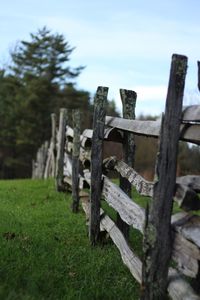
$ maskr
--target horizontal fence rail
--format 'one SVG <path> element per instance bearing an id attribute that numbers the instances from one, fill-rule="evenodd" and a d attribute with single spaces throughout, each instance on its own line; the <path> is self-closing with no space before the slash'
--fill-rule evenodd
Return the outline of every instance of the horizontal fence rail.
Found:
<path id="1" fill-rule="evenodd" d="M 130 162 L 126 155 L 134 149 L 134 135 L 138 135 L 159 138 L 159 143 L 162 151 L 170 145 L 162 144 L 163 133 L 168 138 L 174 125 L 167 121 L 167 115 L 174 114 L 176 107 L 172 101 L 182 101 L 186 68 L 186 57 L 175 55 L 172 59 L 171 75 L 168 90 L 167 106 L 163 120 L 149 121 L 134 120 L 134 108 L 128 109 L 131 102 L 135 108 L 136 93 L 128 90 L 120 90 L 124 113 L 123 118 L 105 116 L 105 108 L 108 89 L 103 87 L 98 87 L 95 99 L 96 110 L 93 123 L 93 129 L 86 129 L 80 134 L 76 117 L 78 113 L 74 111 L 74 130 L 67 123 L 67 116 L 61 139 L 60 130 L 56 130 L 52 121 L 52 137 L 49 147 L 47 163 L 45 178 L 51 176 L 55 178 L 58 174 L 63 174 L 59 179 L 59 190 L 73 191 L 73 211 L 78 212 L 79 199 L 86 214 L 86 221 L 89 226 L 89 233 L 91 244 L 97 244 L 102 231 L 106 231 L 120 252 L 123 261 L 133 276 L 141 285 L 141 300 L 148 299 L 163 299 L 166 287 L 170 298 L 179 300 L 200 299 L 187 280 L 187 277 L 192 278 L 197 287 L 200 288 L 198 281 L 200 277 L 200 216 L 193 212 L 200 210 L 200 201 L 198 193 L 200 192 L 200 176 L 194 175 L 189 175 L 176 178 L 175 173 L 176 168 L 175 164 L 177 156 L 175 144 L 166 152 L 173 151 L 174 159 L 172 166 L 174 176 L 170 170 L 168 176 L 172 176 L 171 181 L 171 194 L 167 196 L 169 185 L 162 187 L 158 194 L 158 188 L 161 178 L 166 176 L 166 172 L 159 169 L 162 164 L 163 157 L 159 156 L 156 167 L 155 181 L 148 181 L 135 171 L 133 163 L 134 157 L 134 151 Z M 170 118 L 171 122 L 176 121 L 177 131 L 175 138 L 176 142 L 180 140 L 200 144 L 200 106 L 194 105 L 182 109 L 179 102 L 179 112 Z M 143 243 L 144 257 L 143 261 L 136 255 L 134 249 L 130 247 L 128 237 L 129 227 L 136 229 L 144 236 Z M 166 258 L 164 271 L 152 259 L 152 246 L 157 249 L 158 257 L 162 251 L 157 246 L 157 241 L 166 242 L 165 231 L 171 236 L 168 242 L 168 253 L 162 260 Z M 121 143 L 123 147 L 123 159 L 119 160 L 114 156 L 103 159 L 103 141 Z M 131 185 L 141 195 L 146 196 L 150 209 L 145 209 L 131 198 Z M 164 215 L 157 225 L 162 226 L 165 221 L 165 210 L 169 222 L 160 237 L 156 236 L 160 229 L 155 227 L 154 220 L 159 217 L 159 210 L 155 213 L 157 206 Z M 100 206 L 103 199 L 117 212 L 117 220 L 116 224 Z M 52 172 L 55 168 L 56 156 L 58 161 L 60 150 L 60 139 L 64 148 L 63 163 L 60 162 L 61 171 L 56 167 L 57 172 Z M 114 184 L 108 176 L 114 170 L 120 179 L 120 186 Z M 180 212 L 173 214 L 172 209 L 173 200 L 178 204 Z M 160 277 L 156 282 L 156 286 L 152 279 L 154 272 L 158 272 Z M 176 267 L 168 267 L 171 259 Z M 171 159 L 167 157 L 166 167 Z M 61 109 L 60 124 L 63 119 Z M 44 159 L 40 158 L 40 162 L 44 165 Z M 37 167 L 32 173 L 37 175 Z M 85 188 L 90 189 L 89 193 L 83 190 Z M 158 202 L 162 197 L 164 204 Z M 126 147 L 128 140 L 131 147 Z M 167 125 L 169 133 L 165 132 Z M 57 142 L 54 141 L 57 134 Z M 36 161 L 34 166 L 40 163 Z M 181 85 L 178 80 L 182 80 Z"/>
<path id="2" fill-rule="evenodd" d="M 107 126 L 125 131 L 128 131 L 133 133 L 136 135 L 140 135 L 144 136 L 157 138 L 160 136 L 161 122 L 160 120 L 154 121 L 129 120 L 116 117 L 112 117 L 108 116 L 106 118 L 106 122 L 105 122 Z M 187 123 L 185 124 L 181 124 L 180 129 L 180 140 L 181 140 L 199 145 L 200 143 L 200 124 Z"/>

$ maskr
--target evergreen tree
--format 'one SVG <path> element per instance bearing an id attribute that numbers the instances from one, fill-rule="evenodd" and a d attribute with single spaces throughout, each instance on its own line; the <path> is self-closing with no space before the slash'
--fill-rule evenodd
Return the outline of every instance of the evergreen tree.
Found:
<path id="1" fill-rule="evenodd" d="M 1 147 L 0 151 L 1 173 L 1 177 L 26 177 L 31 175 L 31 161 L 40 145 L 46 140 L 50 139 L 50 114 L 53 112 L 58 112 L 61 106 L 71 108 L 79 106 L 86 107 L 89 105 L 89 93 L 82 91 L 77 91 L 73 84 L 72 80 L 78 76 L 83 67 L 72 68 L 69 66 L 70 56 L 74 50 L 65 39 L 63 35 L 55 33 L 51 33 L 45 26 L 35 34 L 30 34 L 30 41 L 21 41 L 11 53 L 12 62 L 9 68 L 6 72 L 2 70 L 0 76 L 0 103 L 2 118 L 0 133 Z M 9 171 L 7 167 L 9 164 Z"/>
<path id="2" fill-rule="evenodd" d="M 23 82 L 27 82 L 34 78 L 44 78 L 50 82 L 53 83 L 53 82 L 64 83 L 68 82 L 69 78 L 73 78 L 78 76 L 83 67 L 73 68 L 75 69 L 70 68 L 66 63 L 69 62 L 71 53 L 73 52 L 74 48 L 70 47 L 69 43 L 65 41 L 64 35 L 60 34 L 53 34 L 45 27 L 44 27 L 35 34 L 31 33 L 31 41 L 21 41 L 11 53 L 12 62 L 13 62 L 12 66 L 10 67 L 14 74 L 21 78 Z"/>
<path id="3" fill-rule="evenodd" d="M 75 87 L 74 81 L 84 67 L 71 68 L 69 64 L 71 54 L 75 48 L 71 47 L 62 34 L 53 33 L 45 27 L 32 34 L 31 32 L 29 41 L 21 41 L 11 53 L 11 64 L 7 70 L 0 70 L 0 115 L 1 119 L 0 128 L 0 177 L 5 178 L 28 177 L 31 175 L 31 161 L 35 156 L 37 150 L 45 140 L 50 140 L 51 126 L 50 114 L 54 112 L 58 115 L 59 110 L 62 106 L 69 109 L 80 108 L 82 112 L 82 130 L 86 128 L 91 128 L 93 112 L 93 106 L 90 102 L 90 96 L 87 91 L 79 90 Z M 115 103 L 112 101 L 108 103 L 108 109 L 107 113 L 110 115 L 116 115 Z"/>

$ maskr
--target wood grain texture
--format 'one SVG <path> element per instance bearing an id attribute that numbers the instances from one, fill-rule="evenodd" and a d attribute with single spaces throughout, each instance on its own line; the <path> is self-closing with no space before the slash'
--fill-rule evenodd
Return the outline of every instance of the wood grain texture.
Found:
<path id="1" fill-rule="evenodd" d="M 55 178 L 56 172 L 56 154 L 57 156 L 56 149 L 56 115 L 57 114 L 53 113 L 51 115 L 51 126 L 52 132 L 51 141 L 52 153 L 51 151 L 52 155 L 51 162 L 52 167 L 51 174 L 52 177 Z"/>
<path id="2" fill-rule="evenodd" d="M 115 170 L 120 173 L 120 175 L 128 180 L 136 189 L 139 194 L 145 196 L 152 197 L 153 195 L 153 189 L 154 183 L 146 180 L 137 172 L 131 167 L 127 165 L 124 161 L 120 160 L 117 160 L 115 156 L 111 156 L 113 157 L 105 158 L 103 164 L 104 164 L 104 168 L 110 170 Z"/>
<path id="3" fill-rule="evenodd" d="M 127 194 L 121 190 L 118 186 L 113 183 L 105 176 L 104 177 L 102 193 L 107 203 L 117 211 L 123 221 L 137 229 L 141 232 L 143 232 L 143 228 L 145 217 L 145 212 L 143 208 L 142 208 L 129 198 Z"/>
<path id="4" fill-rule="evenodd" d="M 131 119 L 131 120 L 135 119 L 135 110 L 137 94 L 133 91 L 132 90 L 120 89 L 120 93 L 122 104 L 123 114 L 123 118 L 126 119 Z M 132 167 L 134 166 L 135 150 L 135 145 L 134 136 L 132 133 L 128 132 L 124 132 L 123 145 L 123 151 L 122 156 L 124 161 L 128 166 Z M 128 240 L 129 236 L 129 227 L 126 222 L 123 221 L 118 212 L 117 217 L 117 225 L 118 227 L 121 231 L 126 239 Z M 120 175 L 120 188 L 129 196 L 131 196 L 131 185 L 127 178 Z"/>
<path id="5" fill-rule="evenodd" d="M 200 254 L 197 248 L 191 243 L 186 240 L 183 236 L 176 234 L 175 241 L 173 247 L 172 258 L 175 262 L 176 260 L 178 270 L 185 275 L 192 278 L 196 278 L 197 275 L 199 270 L 198 262 L 200 258 L 199 255 Z"/>
<path id="6" fill-rule="evenodd" d="M 47 159 L 45 168 L 44 177 L 46 180 L 48 177 L 52 177 L 55 178 L 56 162 L 56 116 L 53 112 L 53 114 L 51 114 L 51 131 L 52 129 L 50 144 L 48 151 Z"/>
<path id="7" fill-rule="evenodd" d="M 100 230 L 100 206 L 101 192 L 102 170 L 102 150 L 104 135 L 104 130 L 106 107 L 108 88 L 106 87 L 98 87 L 94 101 L 93 129 L 92 145 L 91 154 L 91 186 L 90 209 L 90 218 L 89 235 L 91 244 L 93 245 L 97 244 L 99 236 Z"/>
<path id="8" fill-rule="evenodd" d="M 34 178 L 36 178 L 40 179 L 44 178 L 46 163 L 48 155 L 48 141 L 45 141 L 38 150 L 36 155 L 36 159 L 34 167 Z"/>
<path id="9" fill-rule="evenodd" d="M 131 250 L 123 234 L 122 233 L 112 220 L 106 215 L 102 218 L 101 222 L 101 226 L 109 233 L 109 235 L 121 254 L 121 257 L 124 263 L 128 268 L 135 279 L 140 283 L 141 283 L 141 276 L 142 264 L 140 260 L 136 254 Z"/>
<path id="10" fill-rule="evenodd" d="M 52 161 L 52 141 L 50 141 L 50 145 L 48 151 L 46 163 L 45 168 L 44 175 L 44 179 L 48 179 L 46 178 L 51 177 Z"/>
<path id="11" fill-rule="evenodd" d="M 173 202 L 173 197 L 176 179 L 176 170 L 178 149 L 178 145 L 180 128 L 182 109 L 182 105 L 187 65 L 187 57 L 180 55 L 173 55 L 172 59 L 169 82 L 165 110 L 165 115 L 163 116 L 160 137 L 160 143 L 156 174 L 157 174 L 157 181 L 154 185 L 154 192 L 149 215 L 146 219 L 144 238 L 144 248 L 143 275 L 142 285 L 144 289 L 141 298 L 143 300 L 158 300 L 165 299 L 166 295 L 168 270 L 173 244 L 171 232 L 171 217 Z"/>
<path id="12" fill-rule="evenodd" d="M 121 232 L 113 221 L 106 215 L 101 208 L 101 215 L 103 216 L 100 222 L 101 230 L 104 230 L 108 232 L 112 240 L 118 249 L 121 255 L 124 264 L 126 265 L 133 276 L 141 284 L 142 276 L 142 262 L 129 246 L 126 240 Z M 174 300 L 199 300 L 200 298 L 195 293 L 191 287 L 180 275 L 175 269 L 171 268 L 169 270 L 169 275 L 168 280 L 169 284 L 167 289 L 170 297 Z M 82 207 L 86 214 L 86 220 L 88 223 L 89 215 L 89 195 L 85 194 L 81 198 Z"/>
<path id="13" fill-rule="evenodd" d="M 200 122 L 200 106 L 198 105 L 193 105 L 185 107 L 184 108 L 182 114 L 182 118 L 181 116 L 182 122 Z"/>
<path id="14" fill-rule="evenodd" d="M 191 188 L 186 185 L 177 183 L 177 181 L 176 181 L 174 198 L 173 198 L 177 203 L 179 207 L 186 211 L 197 210 L 199 210 L 200 208 L 200 200 L 198 194 Z"/>
<path id="15" fill-rule="evenodd" d="M 192 242 L 200 248 L 200 216 L 196 215 L 189 215 L 175 223 L 176 227 L 176 231 L 178 232 L 184 237 L 188 240 Z"/>
<path id="16" fill-rule="evenodd" d="M 178 183 L 182 185 L 185 185 L 197 192 L 200 193 L 200 176 L 196 175 L 185 175 L 187 176 L 182 176 L 177 178 L 176 181 Z"/>
<path id="17" fill-rule="evenodd" d="M 130 120 L 117 117 L 106 116 L 106 119 L 105 124 L 110 127 L 114 128 L 118 128 L 118 129 L 131 132 L 135 134 L 136 135 L 141 135 L 153 137 L 157 138 L 159 136 L 160 126 L 160 121 L 148 121 L 134 120 Z"/>
<path id="18" fill-rule="evenodd" d="M 117 142 L 119 143 L 123 143 L 123 132 L 115 128 L 105 128 L 104 131 L 104 140 L 109 141 Z M 83 138 L 87 138 L 84 140 L 86 141 L 88 137 L 88 139 L 90 139 L 92 138 L 93 130 L 91 129 L 85 129 L 82 134 Z M 84 148 L 84 143 L 82 145 Z"/>
<path id="19" fill-rule="evenodd" d="M 67 121 L 67 111 L 65 108 L 61 108 L 60 111 L 59 125 L 58 136 L 57 152 L 56 163 L 56 187 L 57 191 L 62 191 L 64 190 L 63 179 L 64 159 L 65 143 L 66 138 L 65 133 L 65 132 Z"/>
<path id="20" fill-rule="evenodd" d="M 73 145 L 72 164 L 72 200 L 73 198 L 72 207 L 72 211 L 77 213 L 79 208 L 79 165 L 80 145 L 80 136 L 81 124 L 80 111 L 81 110 L 77 109 L 73 111 Z"/>
<path id="21" fill-rule="evenodd" d="M 169 282 L 167 290 L 171 298 L 171 299 L 176 300 L 200 300 L 200 298 L 194 291 L 187 281 L 186 282 L 175 269 L 171 268 L 169 268 L 168 282 Z"/>
<path id="22" fill-rule="evenodd" d="M 124 131 L 128 131 L 133 133 L 136 135 L 148 136 L 151 137 L 158 138 L 160 133 L 160 127 L 161 125 L 160 120 L 154 121 L 129 120 L 124 119 L 116 117 L 112 117 L 108 116 L 106 118 L 106 125 L 115 128 L 117 128 Z M 196 144 L 200 144 L 200 124 L 191 124 L 187 123 L 189 124 L 181 124 L 180 127 L 180 134 L 179 139 L 185 141 L 190 142 Z"/>
<path id="23" fill-rule="evenodd" d="M 119 172 L 121 176 L 125 178 L 136 188 L 137 192 L 144 196 L 153 197 L 154 182 L 148 181 L 146 180 L 132 168 L 127 165 L 124 161 L 118 160 L 114 157 L 111 157 L 104 160 L 103 164 L 105 169 L 111 170 L 115 170 Z M 175 191 L 173 199 L 178 203 L 179 207 L 187 211 L 192 210 L 200 210 L 200 200 L 197 194 L 194 190 L 198 187 L 199 181 L 200 176 L 192 176 L 187 177 L 187 176 L 183 178 L 177 178 L 176 182 Z M 182 185 L 180 182 L 186 183 Z"/>
<path id="24" fill-rule="evenodd" d="M 198 245 L 200 238 L 199 234 L 200 232 L 199 227 L 200 221 L 200 217 L 196 215 L 195 226 L 192 226 L 191 215 L 181 213 L 177 220 L 177 216 L 173 216 L 172 221 L 173 225 L 171 229 L 174 235 L 173 252 L 173 257 L 175 261 L 179 264 L 181 272 L 191 277 L 195 277 L 197 273 L 196 267 L 199 260 L 200 262 L 200 250 Z M 107 203 L 119 213 L 123 221 L 137 229 L 142 233 L 144 232 L 145 216 L 145 210 L 135 203 L 117 186 L 113 183 L 104 175 L 104 181 L 103 186 L 102 193 Z M 194 262 L 195 266 L 194 270 L 191 269 L 191 265 L 190 260 Z"/>

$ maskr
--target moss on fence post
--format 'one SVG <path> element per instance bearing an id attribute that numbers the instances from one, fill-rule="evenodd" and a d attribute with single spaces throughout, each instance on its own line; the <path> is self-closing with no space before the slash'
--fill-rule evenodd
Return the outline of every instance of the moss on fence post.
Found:
<path id="1" fill-rule="evenodd" d="M 123 110 L 123 118 L 128 119 L 135 119 L 135 108 L 137 95 L 134 91 L 122 89 L 120 89 L 120 92 Z M 134 164 L 135 148 L 134 134 L 128 132 L 124 132 L 123 153 L 123 161 L 129 165 L 132 168 Z M 117 214 L 117 225 L 118 227 L 124 235 L 126 239 L 128 239 L 129 233 L 129 225 L 122 220 L 119 214 Z M 120 177 L 120 187 L 130 198 L 131 196 L 131 185 L 129 181 L 125 178 L 121 176 Z"/>
<path id="2" fill-rule="evenodd" d="M 180 135 L 180 129 L 182 110 L 182 105 L 187 65 L 187 57 L 180 55 L 173 55 L 172 59 L 168 91 L 165 109 L 165 113 L 162 122 L 160 137 L 159 155 L 157 161 L 157 181 L 154 186 L 154 189 L 152 203 L 149 214 L 147 217 L 144 236 L 144 257 L 142 283 L 142 291 L 141 300 L 162 300 L 166 298 L 166 293 L 168 282 L 168 272 L 172 249 L 173 241 L 171 226 L 171 217 L 176 179 L 176 171 L 178 147 L 178 143 Z"/>
<path id="3" fill-rule="evenodd" d="M 98 87 L 95 98 L 94 103 L 93 128 L 92 146 L 91 153 L 91 184 L 90 207 L 90 218 L 89 231 L 90 241 L 92 245 L 95 245 L 98 241 L 100 229 L 100 203 L 101 197 L 102 175 L 102 161 L 103 153 L 102 155 L 103 148 L 104 130 L 106 110 L 106 104 L 107 100 L 108 88 L 106 87 Z"/>

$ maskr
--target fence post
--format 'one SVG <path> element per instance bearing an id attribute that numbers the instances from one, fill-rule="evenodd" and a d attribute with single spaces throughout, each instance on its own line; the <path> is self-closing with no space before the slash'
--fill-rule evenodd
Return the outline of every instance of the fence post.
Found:
<path id="1" fill-rule="evenodd" d="M 56 155 L 56 120 L 56 116 L 53 112 L 51 115 L 51 126 L 52 132 L 51 136 L 50 145 L 48 151 L 48 155 L 45 168 L 44 177 L 46 180 L 48 177 L 52 177 L 55 178 L 55 167 L 56 161 L 55 163 Z"/>
<path id="2" fill-rule="evenodd" d="M 67 120 L 67 111 L 65 108 L 61 108 L 60 111 L 59 125 L 58 136 L 57 156 L 56 159 L 56 187 L 57 191 L 62 191 L 64 190 L 63 181 L 63 171 L 64 163 L 65 139 L 66 139 L 65 135 Z"/>
<path id="3" fill-rule="evenodd" d="M 74 212 L 78 212 L 79 204 L 79 165 L 80 145 L 80 120 L 80 111 L 81 110 L 77 109 L 73 111 L 73 127 L 74 131 L 73 144 L 72 164 L 72 197 L 73 201 L 72 206 L 72 211 Z"/>
<path id="4" fill-rule="evenodd" d="M 197 277 L 192 280 L 192 285 L 194 289 L 197 293 L 200 293 L 200 262 L 199 264 L 199 268 L 198 272 L 196 276 Z M 197 69 L 198 67 L 197 74 L 197 84 L 199 92 L 200 92 L 200 61 L 197 61 Z"/>
<path id="5" fill-rule="evenodd" d="M 53 113 L 51 115 L 51 121 L 52 137 L 52 171 L 51 175 L 54 179 L 55 178 L 56 170 L 56 153 L 57 155 L 56 150 L 56 115 L 57 114 Z"/>
<path id="6" fill-rule="evenodd" d="M 135 108 L 137 95 L 135 92 L 130 90 L 120 89 L 120 94 L 122 103 L 123 111 L 123 118 L 128 119 L 135 119 Z M 134 163 L 135 149 L 135 145 L 134 136 L 132 133 L 124 132 L 123 154 L 123 161 L 129 165 L 131 167 L 133 167 Z M 126 239 L 128 239 L 129 233 L 129 225 L 122 220 L 119 214 L 117 214 L 117 225 L 118 227 L 121 231 Z M 120 175 L 120 187 L 130 198 L 131 196 L 131 185 L 129 181 L 125 178 Z"/>
<path id="7" fill-rule="evenodd" d="M 42 178 L 44 178 L 45 172 L 45 168 L 47 160 L 48 154 L 49 143 L 50 142 L 46 141 L 45 142 L 43 145 L 43 155 L 42 170 Z"/>
<path id="8" fill-rule="evenodd" d="M 187 66 L 187 57 L 174 54 L 172 58 L 171 68 L 165 110 L 165 114 L 163 119 L 161 128 L 159 152 L 157 163 L 157 180 L 154 186 L 154 190 L 152 204 L 150 208 L 150 212 L 146 220 L 146 224 L 144 236 L 144 257 L 142 281 L 142 291 L 141 300 L 158 300 L 165 299 L 166 295 L 166 290 L 168 282 L 167 277 L 173 242 L 171 234 L 171 217 L 173 202 L 173 196 L 176 179 L 176 168 L 177 162 L 178 144 L 180 133 L 180 127 L 182 111 L 182 104 L 185 81 Z"/>
<path id="9" fill-rule="evenodd" d="M 89 233 L 90 241 L 92 245 L 96 245 L 98 240 L 100 229 L 100 205 L 101 195 L 102 173 L 102 150 L 104 135 L 104 129 L 105 121 L 107 96 L 108 92 L 108 87 L 98 87 L 94 101 L 93 129 L 92 145 L 91 154 L 91 184 L 90 207 L 90 212 Z"/>

